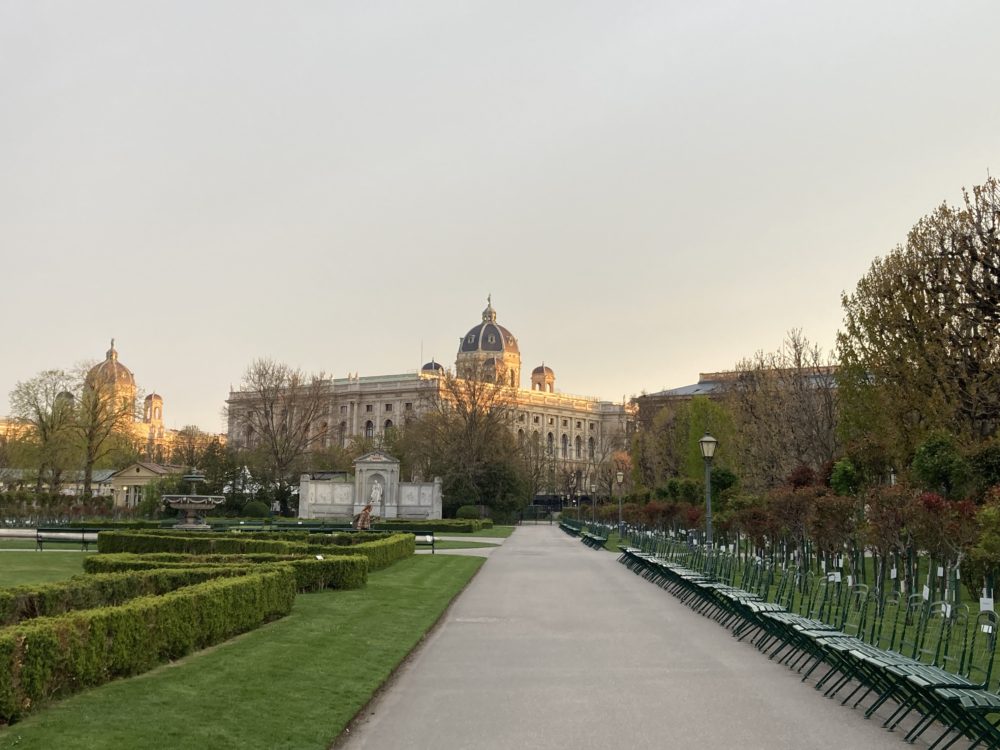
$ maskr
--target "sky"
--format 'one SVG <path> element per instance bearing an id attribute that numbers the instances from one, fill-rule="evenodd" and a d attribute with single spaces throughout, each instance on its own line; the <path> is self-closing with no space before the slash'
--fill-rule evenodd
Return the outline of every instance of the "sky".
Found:
<path id="1" fill-rule="evenodd" d="M 314 373 L 374 375 L 414 371 L 431 358 L 453 366 L 459 338 L 477 323 L 490 293 L 499 321 L 519 339 L 525 388 L 532 368 L 543 362 L 555 370 L 557 391 L 615 399 L 696 382 L 699 373 L 727 369 L 758 350 L 774 351 L 794 327 L 829 351 L 842 319 L 840 293 L 852 290 L 874 259 L 895 247 L 919 218 L 1000 170 L 998 2 L 736 1 L 361 1 L 0 0 L 0 286 L 5 334 L 0 356 L 0 416 L 14 385 L 43 371 L 103 358 L 111 337 L 142 390 L 163 395 L 167 426 L 223 430 L 222 406 L 251 360 L 267 356 Z"/>

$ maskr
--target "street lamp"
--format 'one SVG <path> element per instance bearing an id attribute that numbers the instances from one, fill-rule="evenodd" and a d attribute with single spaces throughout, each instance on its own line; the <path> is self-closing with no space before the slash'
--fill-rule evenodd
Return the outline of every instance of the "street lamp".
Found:
<path id="1" fill-rule="evenodd" d="M 577 517 L 580 518 L 580 512 L 577 505 L 575 494 L 576 479 L 576 475 L 572 474 L 569 479 L 568 484 L 569 488 L 570 500 L 571 504 L 576 508 Z"/>
<path id="2" fill-rule="evenodd" d="M 618 530 L 619 538 L 623 537 L 622 495 L 622 486 L 624 479 L 624 473 L 622 470 L 618 470 L 615 476 L 618 487 L 619 500 L 618 505 Z"/>
<path id="3" fill-rule="evenodd" d="M 596 526 L 597 521 L 596 508 L 596 491 L 597 489 L 595 484 L 591 481 L 590 488 L 590 494 L 591 498 L 593 522 Z"/>
<path id="4" fill-rule="evenodd" d="M 705 487 L 706 509 L 706 543 L 710 549 L 713 543 L 711 503 L 711 465 L 718 442 L 706 429 L 705 435 L 699 440 L 699 445 L 705 465 Z"/>

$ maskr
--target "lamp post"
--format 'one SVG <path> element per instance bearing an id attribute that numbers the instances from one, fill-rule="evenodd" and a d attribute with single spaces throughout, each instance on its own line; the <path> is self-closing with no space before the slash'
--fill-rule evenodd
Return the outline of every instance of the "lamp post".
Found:
<path id="1" fill-rule="evenodd" d="M 705 464 L 706 532 L 706 543 L 710 549 L 713 544 L 712 515 L 711 508 L 711 469 L 712 461 L 718 442 L 707 430 L 704 435 L 699 441 L 699 445 Z"/>
<path id="2" fill-rule="evenodd" d="M 618 501 L 618 530 L 619 538 L 623 537 L 623 526 L 622 503 L 623 498 L 622 493 L 622 486 L 624 479 L 624 472 L 619 469 L 616 473 L 615 477 L 618 487 L 618 492 L 619 496 Z"/>
<path id="3" fill-rule="evenodd" d="M 572 505 L 576 508 L 577 518 L 582 521 L 578 505 L 576 501 L 575 491 L 576 483 L 576 476 L 574 474 L 570 476 L 568 483 L 569 487 L 570 501 Z"/>
<path id="4" fill-rule="evenodd" d="M 596 508 L 596 485 L 591 481 L 590 488 L 590 494 L 592 506 L 592 510 L 593 522 L 596 526 L 597 521 Z"/>

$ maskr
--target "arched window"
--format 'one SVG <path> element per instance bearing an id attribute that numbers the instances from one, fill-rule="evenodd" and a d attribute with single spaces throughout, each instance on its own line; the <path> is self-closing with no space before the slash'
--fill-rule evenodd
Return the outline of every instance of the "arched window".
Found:
<path id="1" fill-rule="evenodd" d="M 561 437 L 561 457 L 565 458 L 569 458 L 569 440 L 567 435 L 563 434 Z"/>
<path id="2" fill-rule="evenodd" d="M 319 427 L 318 438 L 321 445 L 325 447 L 329 444 L 329 430 L 327 422 L 322 422 Z"/>
<path id="3" fill-rule="evenodd" d="M 574 448 L 575 446 L 574 457 L 577 459 L 583 459 L 584 457 L 582 451 L 582 439 L 580 436 L 576 436 L 575 441 Z"/>
<path id="4" fill-rule="evenodd" d="M 154 419 L 158 420 L 161 419 L 161 407 L 156 407 L 154 410 Z"/>
<path id="5" fill-rule="evenodd" d="M 595 442 L 593 437 L 588 438 L 588 456 L 592 461 L 595 457 Z"/>
<path id="6" fill-rule="evenodd" d="M 525 434 L 523 429 L 518 429 L 517 434 L 518 444 L 523 446 L 525 441 Z"/>
<path id="7" fill-rule="evenodd" d="M 383 428 L 386 432 L 393 428 L 393 422 L 390 420 L 386 420 L 384 424 L 384 428 Z"/>
<path id="8" fill-rule="evenodd" d="M 374 424 L 369 419 L 365 424 L 365 438 L 370 439 L 374 438 Z"/>
<path id="9" fill-rule="evenodd" d="M 552 455 L 554 451 L 554 438 L 553 433 L 547 433 L 547 441 L 546 446 L 547 454 Z"/>
<path id="10" fill-rule="evenodd" d="M 338 440 L 341 447 L 346 447 L 347 423 L 343 421 L 339 424 L 338 431 Z"/>

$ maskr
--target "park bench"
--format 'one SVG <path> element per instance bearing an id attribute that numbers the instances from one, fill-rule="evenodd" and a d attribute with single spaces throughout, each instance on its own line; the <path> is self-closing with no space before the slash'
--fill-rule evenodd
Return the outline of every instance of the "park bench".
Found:
<path id="1" fill-rule="evenodd" d="M 418 546 L 430 546 L 433 555 L 435 553 L 435 536 L 434 531 L 427 531 L 421 530 L 419 531 L 411 531 L 405 532 L 414 534 L 415 540 L 415 544 Z"/>
<path id="2" fill-rule="evenodd" d="M 97 542 L 97 534 L 102 529 L 90 528 L 82 528 L 54 527 L 50 528 L 36 528 L 36 550 L 43 551 L 46 543 L 80 544 L 83 551 L 89 551 L 89 545 Z"/>
<path id="3" fill-rule="evenodd" d="M 580 534 L 580 527 L 570 523 L 564 520 L 561 520 L 558 527 L 568 534 L 572 536 L 576 536 Z"/>

